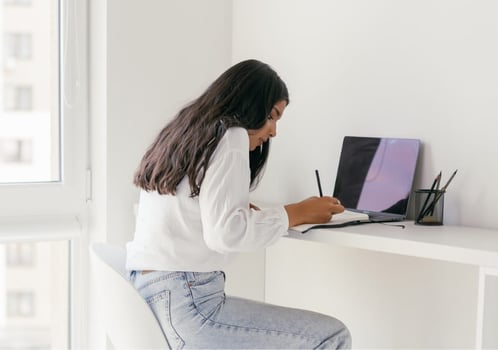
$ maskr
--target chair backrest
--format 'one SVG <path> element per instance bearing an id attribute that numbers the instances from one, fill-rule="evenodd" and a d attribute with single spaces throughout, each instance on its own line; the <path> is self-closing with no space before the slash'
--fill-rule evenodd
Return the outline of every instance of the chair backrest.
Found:
<path id="1" fill-rule="evenodd" d="M 97 276 L 101 306 L 107 336 L 115 349 L 170 349 L 169 345 L 153 313 L 145 301 L 131 283 L 127 280 L 125 266 L 126 252 L 124 248 L 100 242 L 91 244 L 91 249 L 98 263 Z"/>

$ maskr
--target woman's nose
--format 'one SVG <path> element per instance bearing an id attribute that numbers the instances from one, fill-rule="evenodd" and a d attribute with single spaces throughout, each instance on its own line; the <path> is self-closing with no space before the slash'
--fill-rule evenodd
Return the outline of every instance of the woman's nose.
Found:
<path id="1" fill-rule="evenodd" d="M 272 124 L 271 126 L 270 133 L 270 137 L 276 137 L 277 133 L 276 123 L 270 123 Z"/>

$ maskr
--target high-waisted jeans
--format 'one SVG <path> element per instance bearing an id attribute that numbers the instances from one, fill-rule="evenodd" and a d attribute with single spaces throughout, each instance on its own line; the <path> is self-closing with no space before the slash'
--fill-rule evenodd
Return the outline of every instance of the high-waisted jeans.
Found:
<path id="1" fill-rule="evenodd" d="M 352 347 L 350 333 L 343 323 L 332 317 L 313 312 L 277 306 L 239 298 L 226 296 L 224 291 L 225 275 L 222 271 L 208 272 L 171 272 L 157 271 L 144 274 L 132 270 L 130 280 L 149 305 L 159 322 L 171 349 L 331 349 Z"/>

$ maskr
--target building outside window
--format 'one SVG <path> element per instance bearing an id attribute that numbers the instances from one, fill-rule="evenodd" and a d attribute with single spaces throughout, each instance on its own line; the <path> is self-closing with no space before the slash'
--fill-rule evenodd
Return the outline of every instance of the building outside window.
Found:
<path id="1" fill-rule="evenodd" d="M 7 317 L 10 318 L 27 317 L 31 317 L 35 314 L 34 297 L 34 291 L 9 291 L 7 294 Z"/>
<path id="2" fill-rule="evenodd" d="M 8 111 L 28 111 L 32 110 L 33 106 L 33 94 L 32 87 L 27 85 L 7 85 L 4 90 L 4 109 Z"/>
<path id="3" fill-rule="evenodd" d="M 19 5 L 28 6 L 32 4 L 32 0 L 3 0 L 5 5 Z"/>
<path id="4" fill-rule="evenodd" d="M 0 349 L 24 350 L 29 349 L 68 349 L 69 300 L 69 284 L 68 241 L 58 241 L 52 242 L 29 242 L 0 244 L 0 309 Z"/>
<path id="5" fill-rule="evenodd" d="M 59 91 L 61 87 L 60 72 L 60 44 L 58 36 L 59 26 L 60 2 L 56 0 L 37 0 L 36 6 L 9 6 L 29 4 L 20 0 L 4 2 L 0 7 L 0 36 L 3 52 L 0 56 L 3 60 L 0 73 L 0 183 L 17 183 L 55 181 L 61 181 L 60 148 L 61 132 Z M 36 46 L 37 52 L 33 51 Z"/>
<path id="6" fill-rule="evenodd" d="M 6 164 L 10 163 L 14 163 L 18 164 L 23 163 L 31 163 L 33 154 L 32 143 L 31 139 L 4 139 L 0 141 L 0 161 Z"/>
<path id="7" fill-rule="evenodd" d="M 36 258 L 35 253 L 35 244 L 31 242 L 25 242 L 21 243 L 14 243 L 6 244 L 6 262 L 8 267 L 32 267 Z"/>
<path id="8" fill-rule="evenodd" d="M 5 55 L 7 59 L 11 58 L 13 59 L 26 60 L 31 59 L 32 55 L 32 33 L 4 33 L 4 45 Z"/>

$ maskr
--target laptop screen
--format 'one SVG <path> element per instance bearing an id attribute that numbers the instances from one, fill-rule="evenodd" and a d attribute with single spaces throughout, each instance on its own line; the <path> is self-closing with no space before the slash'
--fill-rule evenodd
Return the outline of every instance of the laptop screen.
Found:
<path id="1" fill-rule="evenodd" d="M 338 198 L 347 209 L 373 213 L 380 212 L 406 216 L 409 197 L 411 193 L 420 145 L 420 141 L 415 139 L 365 137 L 346 136 L 343 141 L 334 190 L 334 197 Z"/>

